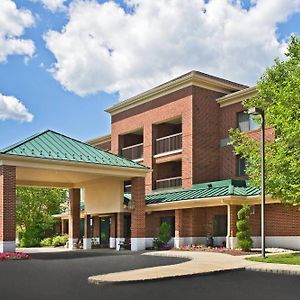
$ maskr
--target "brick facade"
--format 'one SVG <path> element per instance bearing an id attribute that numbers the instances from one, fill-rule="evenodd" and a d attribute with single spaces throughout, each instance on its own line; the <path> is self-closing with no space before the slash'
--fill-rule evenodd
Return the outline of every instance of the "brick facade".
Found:
<path id="1" fill-rule="evenodd" d="M 5 241 L 15 241 L 16 237 L 16 168 L 12 166 L 3 166 L 3 164 L 0 168 L 0 242 Z"/>
<path id="2" fill-rule="evenodd" d="M 79 239 L 80 237 L 80 189 L 71 189 L 69 190 L 70 208 L 69 229 L 69 238 L 72 239 Z"/>
<path id="3" fill-rule="evenodd" d="M 141 177 L 136 177 L 132 179 L 132 200 L 134 203 L 134 209 L 132 210 L 131 217 L 131 237 L 134 238 L 141 238 L 145 237 L 145 179 Z"/>

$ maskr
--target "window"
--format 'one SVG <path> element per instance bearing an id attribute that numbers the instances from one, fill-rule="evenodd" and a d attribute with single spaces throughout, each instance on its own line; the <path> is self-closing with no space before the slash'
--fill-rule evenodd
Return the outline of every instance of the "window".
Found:
<path id="1" fill-rule="evenodd" d="M 245 158 L 242 158 L 238 156 L 237 159 L 237 176 L 246 176 L 246 162 Z"/>
<path id="2" fill-rule="evenodd" d="M 254 119 L 255 116 L 247 113 L 248 112 L 242 111 L 244 112 L 239 112 L 237 115 L 238 124 L 238 128 L 239 128 L 241 132 L 245 132 L 258 129 L 259 127 L 259 125 Z"/>
<path id="3" fill-rule="evenodd" d="M 214 216 L 213 229 L 213 235 L 216 236 L 226 236 L 227 234 L 227 215 L 216 215 Z"/>
<path id="4" fill-rule="evenodd" d="M 174 237 L 175 237 L 175 216 L 164 216 L 166 217 L 161 217 L 160 220 L 160 224 L 165 223 L 170 224 L 171 228 L 171 236 Z"/>

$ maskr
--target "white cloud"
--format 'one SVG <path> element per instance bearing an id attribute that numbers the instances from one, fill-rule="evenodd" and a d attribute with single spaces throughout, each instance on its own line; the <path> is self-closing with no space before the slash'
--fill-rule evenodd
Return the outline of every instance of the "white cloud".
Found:
<path id="1" fill-rule="evenodd" d="M 25 9 L 18 9 L 13 1 L 9 0 L 1 0 L 0 3 L 0 63 L 5 62 L 8 56 L 13 54 L 20 55 L 24 55 L 31 58 L 34 53 L 35 47 L 33 41 L 28 39 L 22 39 L 21 36 L 23 35 L 25 28 L 30 27 L 34 25 L 34 18 L 30 11 Z"/>
<path id="2" fill-rule="evenodd" d="M 252 1 L 252 6 L 248 11 L 242 8 L 239 1 L 216 0 L 206 3 L 202 0 L 166 0 L 162 1 L 144 0 L 127 0 L 126 3 L 133 12 L 129 13 L 112 1 L 101 4 L 96 1 L 75 0 L 69 7 L 69 20 L 61 32 L 50 31 L 44 36 L 48 49 L 55 55 L 56 61 L 52 69 L 54 78 L 66 89 L 82 96 L 103 91 L 110 93 L 120 92 L 121 98 L 127 97 L 188 71 L 195 69 L 243 83 L 254 84 L 266 66 L 272 64 L 274 57 L 282 55 L 287 44 L 276 37 L 277 23 L 286 21 L 289 16 L 300 9 L 300 0 L 281 1 L 263 0 Z"/>
<path id="3" fill-rule="evenodd" d="M 67 0 L 33 0 L 31 1 L 37 2 L 41 2 L 44 6 L 46 8 L 50 10 L 51 12 L 64 11 L 66 8 L 64 4 L 64 2 Z"/>
<path id="4" fill-rule="evenodd" d="M 2 95 L 0 92 L 0 120 L 5 120 L 10 119 L 28 122 L 30 122 L 33 120 L 33 116 L 21 102 L 21 101 L 16 98 L 12 96 L 8 96 Z"/>

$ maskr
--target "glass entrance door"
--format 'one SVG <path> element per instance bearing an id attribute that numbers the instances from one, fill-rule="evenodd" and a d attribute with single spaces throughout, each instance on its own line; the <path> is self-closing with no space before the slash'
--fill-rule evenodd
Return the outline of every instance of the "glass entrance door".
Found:
<path id="1" fill-rule="evenodd" d="M 110 229 L 110 217 L 101 217 L 100 220 L 100 245 L 103 247 L 109 247 Z"/>

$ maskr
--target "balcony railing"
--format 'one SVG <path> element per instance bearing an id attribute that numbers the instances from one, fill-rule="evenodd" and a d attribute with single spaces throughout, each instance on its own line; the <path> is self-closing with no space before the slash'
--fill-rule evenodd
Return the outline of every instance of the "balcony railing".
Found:
<path id="1" fill-rule="evenodd" d="M 168 178 L 156 180 L 156 189 L 167 188 L 177 187 L 182 185 L 182 177 L 171 177 L 173 178 Z"/>
<path id="2" fill-rule="evenodd" d="M 170 152 L 182 149 L 182 133 L 177 133 L 172 135 L 171 135 L 156 139 L 156 154 L 167 153 L 165 152 Z"/>
<path id="3" fill-rule="evenodd" d="M 141 144 L 138 144 L 122 148 L 121 154 L 122 156 L 127 158 L 131 160 L 135 160 L 142 159 L 143 157 L 143 143 L 139 143 Z"/>

